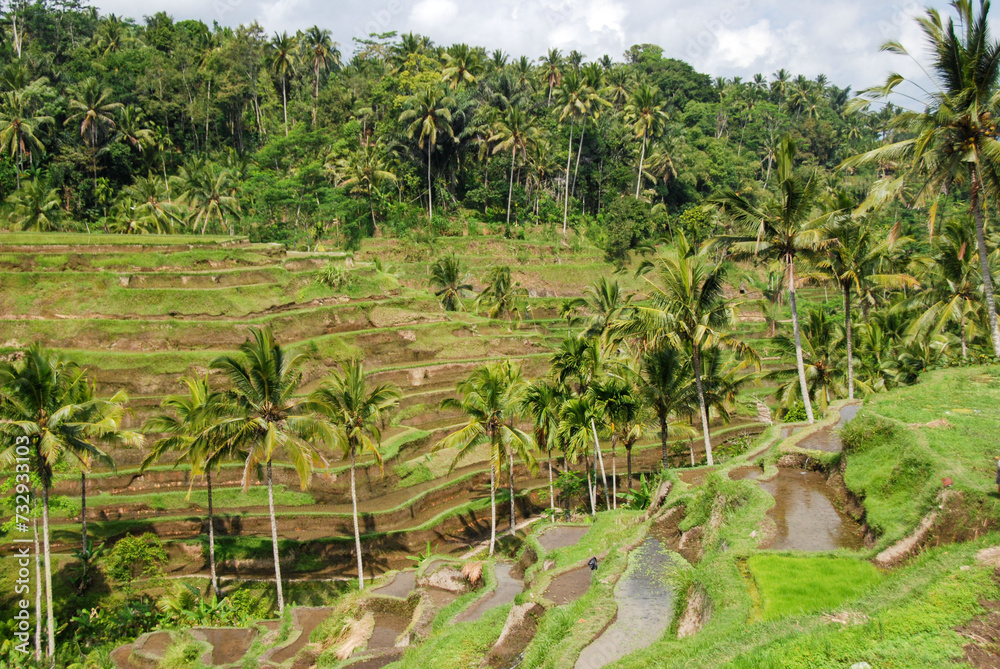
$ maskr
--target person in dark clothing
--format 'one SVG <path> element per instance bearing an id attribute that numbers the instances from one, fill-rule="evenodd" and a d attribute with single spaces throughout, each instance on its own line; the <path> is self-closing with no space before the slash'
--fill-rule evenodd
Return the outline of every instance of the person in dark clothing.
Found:
<path id="1" fill-rule="evenodd" d="M 995 479 L 995 483 L 998 487 L 998 496 L 1000 496 L 1000 458 L 996 458 L 997 471 Z"/>
<path id="2" fill-rule="evenodd" d="M 591 571 L 596 571 L 598 567 L 598 562 L 596 557 L 591 557 L 588 563 Z M 998 477 L 1000 477 L 1000 466 L 998 466 Z M 998 485 L 1000 485 L 1000 481 L 998 481 Z"/>

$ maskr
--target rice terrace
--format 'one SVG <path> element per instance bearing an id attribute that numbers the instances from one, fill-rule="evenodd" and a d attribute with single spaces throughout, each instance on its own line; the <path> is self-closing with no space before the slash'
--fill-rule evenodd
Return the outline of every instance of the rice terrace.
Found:
<path id="1" fill-rule="evenodd" d="M 846 669 L 1000 667 L 1000 340 L 994 289 L 1000 258 L 995 203 L 1000 196 L 1000 48 L 989 1 L 967 0 L 899 11 L 849 45 L 802 37 L 786 49 L 755 52 L 761 26 L 809 13 L 784 7 L 746 33 L 729 26 L 760 15 L 755 8 L 721 9 L 716 55 L 640 41 L 616 57 L 582 51 L 644 32 L 627 21 L 614 31 L 612 4 L 630 17 L 632 1 L 534 6 L 473 9 L 460 19 L 452 1 L 412 3 L 363 36 L 321 26 L 286 29 L 280 2 L 254 21 L 237 2 L 231 16 L 115 15 L 107 2 L 34 0 L 0 6 L 0 669 L 625 668 Z M 444 37 L 473 19 L 512 44 L 538 42 L 530 54 L 452 42 Z M 797 53 L 771 74 L 739 73 L 737 46 L 753 64 Z M 563 33 L 515 16 L 544 8 Z M 835 0 L 826 11 L 859 17 L 856 0 Z M 900 68 L 871 80 L 869 60 Z M 421 35 L 432 4 L 440 25 Z M 304 0 L 320 21 L 330 7 Z M 693 11 L 667 1 L 662 13 Z"/>

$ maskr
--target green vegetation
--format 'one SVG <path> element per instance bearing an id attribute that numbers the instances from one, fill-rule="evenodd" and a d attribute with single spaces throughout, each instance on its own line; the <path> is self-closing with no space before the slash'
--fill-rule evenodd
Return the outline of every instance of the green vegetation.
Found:
<path id="1" fill-rule="evenodd" d="M 855 599 L 882 580 L 877 568 L 867 562 L 851 558 L 819 557 L 800 557 L 766 554 L 758 554 L 750 557 L 747 564 L 760 596 L 762 620 L 773 620 L 792 615 L 834 610 L 845 601 Z"/>

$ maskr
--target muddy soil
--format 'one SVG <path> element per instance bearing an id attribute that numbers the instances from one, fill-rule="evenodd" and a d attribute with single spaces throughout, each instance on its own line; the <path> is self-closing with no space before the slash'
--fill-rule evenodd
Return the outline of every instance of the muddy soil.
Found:
<path id="1" fill-rule="evenodd" d="M 717 468 L 713 467 L 711 468 L 703 468 L 692 470 L 686 470 L 679 473 L 678 476 L 682 482 L 695 487 L 702 485 L 705 481 L 709 473 L 713 472 Z"/>
<path id="2" fill-rule="evenodd" d="M 512 574 L 513 566 L 507 563 L 496 563 L 495 570 L 497 584 L 495 590 L 481 598 L 472 606 L 458 616 L 455 622 L 473 622 L 479 620 L 485 612 L 496 607 L 512 602 L 517 594 L 523 590 L 523 582 L 519 579 L 514 578 Z"/>
<path id="3" fill-rule="evenodd" d="M 839 434 L 839 430 L 843 429 L 856 415 L 861 405 L 846 405 L 840 409 L 840 415 L 837 425 L 824 428 L 798 442 L 797 446 L 804 449 L 817 450 L 827 452 L 840 452 L 844 449 Z"/>
<path id="4" fill-rule="evenodd" d="M 397 639 L 405 630 L 410 623 L 410 619 L 393 613 L 380 612 L 375 614 L 375 626 L 372 635 L 368 640 L 367 647 L 368 651 L 379 651 L 394 648 Z"/>
<path id="5" fill-rule="evenodd" d="M 397 573 L 392 581 L 386 585 L 372 591 L 374 594 L 405 598 L 412 592 L 416 584 L 416 570 L 408 570 Z"/>
<path id="6" fill-rule="evenodd" d="M 629 554 L 629 568 L 615 587 L 615 598 L 617 605 L 617 616 L 609 627 L 592 643 L 583 650 L 575 666 L 576 669 L 598 669 L 654 642 L 667 630 L 673 617 L 675 594 L 666 581 L 674 566 L 672 560 L 655 537 L 648 537 L 644 543 Z"/>
<path id="7" fill-rule="evenodd" d="M 132 643 L 118 648 L 111 652 L 110 657 L 112 661 L 118 669 L 140 669 L 129 660 L 133 647 Z"/>
<path id="8" fill-rule="evenodd" d="M 858 550 L 864 547 L 864 533 L 858 522 L 839 509 L 835 491 L 828 485 L 825 476 L 819 472 L 782 468 L 774 478 L 759 483 L 775 500 L 775 505 L 767 512 L 776 524 L 776 535 L 767 548 L 784 550 L 825 551 L 843 548 Z"/>
<path id="9" fill-rule="evenodd" d="M 387 655 L 369 659 L 347 665 L 346 669 L 380 669 L 400 659 L 401 653 L 392 653 Z"/>
<path id="10" fill-rule="evenodd" d="M 301 608 L 294 611 L 296 627 L 300 630 L 299 636 L 291 643 L 277 649 L 261 658 L 263 660 L 267 660 L 275 664 L 281 664 L 294 657 L 306 646 L 310 643 L 309 638 L 311 634 L 332 612 L 333 608 Z"/>
<path id="11" fill-rule="evenodd" d="M 253 628 L 246 629 L 226 628 L 195 628 L 191 631 L 199 633 L 196 638 L 203 637 L 212 647 L 211 655 L 212 665 L 221 666 L 239 662 L 246 653 L 257 634 L 257 630 Z"/>
<path id="12" fill-rule="evenodd" d="M 554 526 L 544 530 L 537 538 L 540 545 L 547 551 L 551 551 L 562 548 L 572 546 L 577 544 L 590 529 L 587 527 Z"/>
<path id="13" fill-rule="evenodd" d="M 543 594 L 544 598 L 553 602 L 558 606 L 574 601 L 584 595 L 589 589 L 592 582 L 592 573 L 588 565 L 561 574 L 553 579 Z"/>
<path id="14" fill-rule="evenodd" d="M 728 474 L 730 479 L 735 480 L 755 480 L 764 472 L 758 467 L 747 466 L 733 469 Z"/>
<path id="15" fill-rule="evenodd" d="M 780 429 L 780 437 L 783 439 L 787 439 L 787 438 L 803 429 L 803 426 L 787 426 Z"/>

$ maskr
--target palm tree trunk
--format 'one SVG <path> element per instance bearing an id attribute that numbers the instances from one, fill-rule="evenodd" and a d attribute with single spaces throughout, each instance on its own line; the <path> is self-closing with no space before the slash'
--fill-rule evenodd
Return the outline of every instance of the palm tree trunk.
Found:
<path id="1" fill-rule="evenodd" d="M 354 532 L 355 546 L 357 558 L 359 590 L 364 590 L 363 562 L 360 539 L 356 496 L 355 473 L 355 466 L 356 456 L 352 448 L 351 457 L 351 469 L 350 467 L 351 483 L 352 511 Z"/>
<path id="2" fill-rule="evenodd" d="M 794 271 L 794 262 L 790 256 L 786 259 L 788 283 L 789 301 L 793 327 L 794 341 L 796 353 L 796 360 L 801 393 L 806 411 L 808 423 L 812 425 L 815 421 L 805 373 L 796 301 Z"/>
<path id="3" fill-rule="evenodd" d="M 43 479 L 42 490 L 43 503 L 42 508 L 43 531 L 42 536 L 45 579 L 47 647 L 47 655 L 54 663 L 55 653 L 55 630 L 53 605 L 51 554 L 49 536 L 49 486 Z"/>
<path id="4" fill-rule="evenodd" d="M 564 241 L 567 233 L 568 209 L 568 203 L 570 186 L 569 179 L 569 173 L 572 156 L 572 142 L 574 125 L 574 121 L 572 118 L 570 131 L 566 171 L 566 180 L 563 229 L 562 234 Z"/>
<path id="5" fill-rule="evenodd" d="M 594 467 L 595 481 L 596 483 L 597 464 L 600 463 L 601 473 L 607 510 L 611 511 L 611 502 L 609 498 L 607 480 L 602 455 L 595 424 L 593 417 L 591 423 L 594 438 L 595 454 L 595 463 Z"/>
<path id="6" fill-rule="evenodd" d="M 314 66 L 314 85 L 313 96 L 312 125 L 315 129 L 317 118 L 318 94 L 319 92 L 319 63 L 318 60 Z"/>
<path id="7" fill-rule="evenodd" d="M 964 313 L 960 321 L 960 339 L 963 362 L 967 360 L 967 353 L 968 355 L 967 346 L 966 327 Z"/>
<path id="8" fill-rule="evenodd" d="M 496 469 L 495 465 L 491 460 L 490 471 L 490 489 L 491 511 L 491 533 L 489 555 L 493 556 L 495 548 L 496 534 Z"/>
<path id="9" fill-rule="evenodd" d="M 41 552 L 39 549 L 39 543 L 37 523 L 37 516 L 32 521 L 35 558 L 35 654 L 36 662 L 41 662 L 42 656 L 42 647 L 41 634 L 42 626 L 40 623 L 42 612 L 42 581 Z"/>
<path id="10" fill-rule="evenodd" d="M 555 522 L 554 490 L 551 449 L 547 448 L 548 471 L 549 479 L 550 503 L 550 509 L 552 513 L 552 522 Z"/>
<path id="11" fill-rule="evenodd" d="M 689 437 L 689 449 L 690 453 L 691 465 L 693 468 L 695 465 L 695 456 L 693 444 L 693 438 Z"/>
<path id="12" fill-rule="evenodd" d="M 588 496 L 591 508 L 592 516 L 596 514 L 596 502 L 595 483 L 591 481 L 591 476 L 589 456 L 587 454 L 586 449 L 584 449 L 584 468 L 587 477 L 588 491 Z"/>
<path id="13" fill-rule="evenodd" d="M 432 191 L 431 168 L 431 146 L 428 140 L 427 153 L 427 171 L 428 195 L 429 230 L 431 234 L 433 229 L 432 224 L 433 217 L 432 204 Z"/>
<path id="14" fill-rule="evenodd" d="M 616 436 L 612 434 L 612 508 L 616 510 L 617 508 L 617 485 L 616 462 Z"/>
<path id="15" fill-rule="evenodd" d="M 282 91 L 283 105 L 284 127 L 286 138 L 288 135 L 287 108 L 286 82 L 285 78 L 286 77 L 282 76 Z"/>
<path id="16" fill-rule="evenodd" d="M 1000 358 L 1000 331 L 998 324 L 994 295 L 993 283 L 989 267 L 988 252 L 986 246 L 984 229 L 985 223 L 985 215 L 980 197 L 981 183 L 977 166 L 973 162 L 969 167 L 972 184 L 971 191 L 971 205 L 975 221 L 977 248 L 980 261 L 984 292 L 986 299 L 989 324 L 995 355 Z"/>
<path id="17" fill-rule="evenodd" d="M 81 470 L 81 532 L 82 550 L 85 555 L 87 549 L 87 544 L 86 491 L 86 473 Z M 80 594 L 83 591 L 87 576 L 86 572 L 87 560 L 85 559 L 83 565 L 83 578 L 81 579 Z"/>
<path id="18" fill-rule="evenodd" d="M 274 564 L 276 579 L 276 588 L 279 616 L 283 611 L 284 605 L 280 566 L 277 527 L 274 505 L 274 500 L 272 478 L 272 463 L 270 459 L 267 461 L 266 474 L 266 482 L 268 494 L 269 511 L 271 528 Z"/>
<path id="19" fill-rule="evenodd" d="M 579 167 L 582 151 L 582 147 L 584 139 L 586 126 L 586 117 L 582 125 L 581 133 L 578 144 L 578 150 L 574 170 L 572 185 L 572 193 L 575 197 L 575 186 L 577 179 Z"/>
<path id="20" fill-rule="evenodd" d="M 214 531 L 214 514 L 212 484 L 210 467 L 206 467 L 206 473 L 208 517 L 209 551 L 209 562 L 211 585 L 214 592 L 217 598 L 221 598 L 221 592 L 218 583 L 215 558 Z"/>
<path id="21" fill-rule="evenodd" d="M 631 493 L 632 485 L 632 445 L 626 445 L 627 461 L 627 494 Z"/>
<path id="22" fill-rule="evenodd" d="M 668 438 L 667 416 L 666 411 L 662 410 L 658 412 L 659 416 L 662 456 L 662 463 L 663 469 L 669 469 Z M 630 467 L 630 481 L 629 486 L 631 490 L 631 464 Z"/>
<path id="23" fill-rule="evenodd" d="M 635 195 L 635 199 L 637 200 L 639 196 L 640 189 L 642 178 L 644 162 L 644 157 L 646 145 L 646 137 L 644 133 L 639 166 L 639 170 Z"/>
<path id="24" fill-rule="evenodd" d="M 516 151 L 512 147 L 512 152 L 510 172 L 510 178 L 508 198 L 507 209 L 507 217 L 506 221 L 508 228 L 510 223 L 512 195 L 512 190 L 514 174 L 514 169 L 515 155 Z"/>
<path id="25" fill-rule="evenodd" d="M 703 432 L 704 443 L 706 451 L 707 463 L 710 467 L 714 465 L 707 409 L 702 378 L 702 371 L 700 350 L 696 343 L 693 347 L 693 358 L 696 386 Z"/>
<path id="26" fill-rule="evenodd" d="M 514 477 L 513 452 L 508 450 L 509 491 L 510 495 L 510 523 L 509 534 L 514 537 L 515 531 L 516 520 L 515 511 L 515 500 Z"/>
<path id="27" fill-rule="evenodd" d="M 850 291 L 850 284 L 845 282 L 844 287 L 845 328 L 848 368 L 849 400 L 853 400 L 855 388 L 854 383 L 853 337 L 852 332 L 852 321 Z"/>

